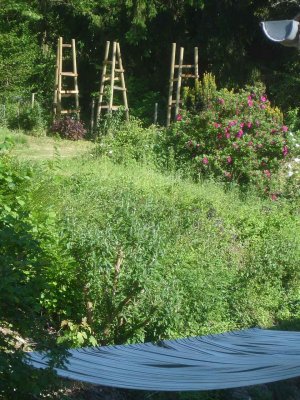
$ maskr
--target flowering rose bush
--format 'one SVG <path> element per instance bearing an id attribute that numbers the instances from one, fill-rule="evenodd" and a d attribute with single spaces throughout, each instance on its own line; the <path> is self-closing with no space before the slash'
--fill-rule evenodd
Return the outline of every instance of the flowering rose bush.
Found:
<path id="1" fill-rule="evenodd" d="M 173 148 L 176 159 L 180 162 L 192 162 L 194 171 L 203 175 L 212 175 L 226 181 L 235 181 L 241 184 L 255 183 L 267 191 L 270 186 L 270 181 L 279 168 L 283 160 L 287 159 L 291 153 L 292 143 L 288 134 L 288 127 L 283 124 L 283 116 L 279 109 L 272 107 L 266 95 L 262 86 L 243 89 L 238 92 L 231 91 L 226 89 L 217 90 L 212 83 L 213 77 L 209 80 L 206 75 L 204 81 L 185 95 L 185 104 L 196 102 L 201 105 L 200 111 L 193 108 L 189 110 L 183 110 L 176 122 L 170 128 L 167 133 L 167 146 Z M 202 93 L 206 94 L 202 101 L 198 101 Z M 205 89 L 205 85 L 210 86 L 209 90 Z"/>

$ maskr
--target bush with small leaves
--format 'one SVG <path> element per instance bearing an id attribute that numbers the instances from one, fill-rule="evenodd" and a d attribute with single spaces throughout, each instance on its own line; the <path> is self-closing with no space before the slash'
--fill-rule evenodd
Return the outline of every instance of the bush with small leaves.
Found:
<path id="1" fill-rule="evenodd" d="M 74 141 L 83 139 L 87 131 L 84 126 L 83 122 L 79 120 L 69 116 L 66 117 L 55 121 L 54 122 L 50 128 L 50 132 L 54 134 L 58 134 L 61 138 L 72 140 L 74 140 Z"/>

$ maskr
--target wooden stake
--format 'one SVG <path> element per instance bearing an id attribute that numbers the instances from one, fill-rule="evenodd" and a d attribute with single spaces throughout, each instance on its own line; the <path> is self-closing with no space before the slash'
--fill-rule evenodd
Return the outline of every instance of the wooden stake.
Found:
<path id="1" fill-rule="evenodd" d="M 108 112 L 111 113 L 112 111 L 114 95 L 114 85 L 115 73 L 116 55 L 116 42 L 113 42 L 113 46 L 112 63 L 111 75 L 110 84 L 110 95 Z"/>
<path id="2" fill-rule="evenodd" d="M 35 100 L 35 93 L 32 93 L 31 96 L 31 108 L 34 108 Z"/>
<path id="3" fill-rule="evenodd" d="M 178 66 L 178 72 L 177 89 L 176 96 L 175 111 L 174 120 L 176 120 L 176 118 L 179 112 L 180 101 L 180 97 L 182 78 L 182 69 L 184 52 L 184 48 L 182 46 L 180 49 L 179 63 Z"/>
<path id="4" fill-rule="evenodd" d="M 125 82 L 124 72 L 121 54 L 120 47 L 119 43 L 117 43 L 117 52 L 119 68 L 120 72 L 121 84 L 123 99 L 123 101 L 125 109 L 126 120 L 128 121 L 129 119 L 129 113 L 127 97 L 127 92 Z"/>
<path id="5" fill-rule="evenodd" d="M 56 63 L 55 78 L 55 82 L 54 95 L 53 104 L 54 120 L 57 113 L 57 106 L 58 96 L 57 98 L 58 90 L 59 72 L 59 64 L 60 66 L 59 60 L 59 56 L 60 52 L 59 47 L 60 49 L 60 39 L 58 39 L 57 44 L 57 54 Z"/>
<path id="6" fill-rule="evenodd" d="M 155 103 L 154 119 L 154 125 L 157 125 L 158 113 L 158 103 Z"/>
<path id="7" fill-rule="evenodd" d="M 198 47 L 195 47 L 194 50 L 194 56 L 195 72 L 195 80 L 198 80 L 199 78 L 199 69 L 198 52 Z"/>
<path id="8" fill-rule="evenodd" d="M 97 110 L 96 123 L 97 124 L 100 118 L 101 111 L 103 98 L 104 92 L 104 88 L 105 84 L 106 74 L 108 59 L 110 46 L 110 42 L 108 41 L 107 40 L 106 45 L 104 59 L 102 72 L 100 88 L 98 104 Z"/>
<path id="9" fill-rule="evenodd" d="M 96 100 L 92 99 L 91 106 L 91 113 L 90 128 L 92 134 L 94 130 L 94 126 L 95 112 L 95 101 Z"/>
<path id="10" fill-rule="evenodd" d="M 176 48 L 176 43 L 173 43 L 172 46 L 171 64 L 170 71 L 169 91 L 168 101 L 167 118 L 167 128 L 170 124 L 171 119 L 172 103 L 173 93 L 174 73 L 175 64 Z"/>
<path id="11" fill-rule="evenodd" d="M 74 89 L 76 93 L 75 94 L 75 101 L 76 113 L 78 120 L 79 118 L 79 97 L 78 80 L 77 65 L 76 54 L 75 39 L 72 39 L 71 43 L 72 47 L 73 68 L 74 78 Z"/>

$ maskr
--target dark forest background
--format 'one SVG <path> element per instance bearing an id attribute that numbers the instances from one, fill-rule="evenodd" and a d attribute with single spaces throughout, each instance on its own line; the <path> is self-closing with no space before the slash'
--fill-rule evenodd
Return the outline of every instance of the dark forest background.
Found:
<path id="1" fill-rule="evenodd" d="M 80 94 L 83 117 L 88 118 L 91 99 L 98 91 L 105 44 L 106 40 L 119 40 L 126 70 L 126 78 L 129 91 L 129 104 L 133 114 L 142 118 L 152 117 L 155 102 L 159 102 L 160 120 L 164 120 L 172 41 L 186 48 L 186 60 L 192 57 L 193 46 L 199 46 L 200 72 L 209 71 L 216 75 L 218 86 L 236 87 L 259 80 L 265 82 L 271 102 L 284 110 L 297 106 L 300 100 L 299 83 L 300 64 L 298 52 L 292 48 L 285 48 L 269 41 L 265 38 L 259 24 L 261 20 L 291 19 L 300 11 L 296 1 L 246 0 L 241 1 L 197 0 L 65 0 L 1 0 L 0 15 L 0 102 L 4 104 L 30 98 L 30 92 L 37 92 L 37 98 L 47 112 L 51 111 L 57 38 L 62 35 L 66 43 L 75 38 L 77 42 Z"/>

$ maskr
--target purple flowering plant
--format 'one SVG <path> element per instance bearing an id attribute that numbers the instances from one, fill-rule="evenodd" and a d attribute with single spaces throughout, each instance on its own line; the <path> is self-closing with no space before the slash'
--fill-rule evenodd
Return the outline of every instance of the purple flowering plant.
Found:
<path id="1" fill-rule="evenodd" d="M 288 127 L 283 124 L 283 116 L 279 109 L 271 106 L 263 86 L 249 87 L 236 92 L 225 89 L 217 90 L 215 85 L 210 82 L 211 88 L 203 88 L 203 83 L 185 93 L 185 104 L 190 104 L 196 101 L 201 105 L 200 109 L 189 107 L 184 108 L 181 112 L 182 117 L 180 121 L 173 124 L 167 133 L 167 139 L 179 161 L 192 163 L 195 172 L 204 175 L 212 175 L 224 181 L 235 181 L 241 184 L 255 183 L 265 190 L 270 186 L 270 180 L 278 170 L 283 161 L 289 157 L 292 149 Z M 205 98 L 200 101 L 201 93 L 206 93 Z M 205 79 L 206 85 L 209 80 L 206 75 Z"/>
<path id="2" fill-rule="evenodd" d="M 83 123 L 79 120 L 70 116 L 66 116 L 66 117 L 59 119 L 55 120 L 52 125 L 50 129 L 51 133 L 56 134 L 65 139 L 73 140 L 74 141 L 78 140 L 83 139 L 87 131 L 86 130 Z"/>

